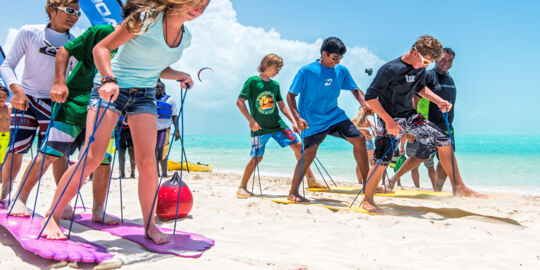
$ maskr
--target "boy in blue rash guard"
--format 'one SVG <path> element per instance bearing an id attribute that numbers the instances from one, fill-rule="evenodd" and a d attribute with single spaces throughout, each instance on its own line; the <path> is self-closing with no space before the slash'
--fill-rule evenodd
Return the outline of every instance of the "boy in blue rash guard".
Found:
<path id="1" fill-rule="evenodd" d="M 457 194 L 464 196 L 487 197 L 470 189 L 462 181 L 456 161 L 453 157 L 450 137 L 434 124 L 428 121 L 420 114 L 416 113 L 412 106 L 412 96 L 416 93 L 428 99 L 439 107 L 441 111 L 446 112 L 452 108 L 451 104 L 438 96 L 426 87 L 426 67 L 436 60 L 440 59 L 443 53 L 442 44 L 434 37 L 426 35 L 420 37 L 406 54 L 383 65 L 378 71 L 376 76 L 368 89 L 365 97 L 367 102 L 379 117 L 377 128 L 376 147 L 373 158 L 374 163 L 379 165 L 373 167 L 368 174 L 372 177 L 368 181 L 362 206 L 366 210 L 373 212 L 382 210 L 374 202 L 374 194 L 377 186 L 392 156 L 391 147 L 395 149 L 396 145 L 403 133 L 407 133 L 413 136 L 421 143 L 437 149 L 443 168 L 455 183 Z"/>
<path id="2" fill-rule="evenodd" d="M 369 168 L 365 138 L 347 116 L 343 110 L 338 107 L 337 100 L 342 89 L 351 90 L 353 95 L 367 112 L 372 113 L 365 101 L 363 93 L 357 86 L 347 68 L 338 64 L 347 50 L 344 44 L 339 38 L 331 37 L 324 40 L 321 49 L 321 58 L 301 68 L 295 77 L 287 96 L 288 105 L 298 127 L 297 132 L 303 132 L 304 140 L 304 153 L 303 160 L 299 161 L 296 166 L 288 199 L 292 201 L 308 202 L 306 198 L 300 196 L 297 190 L 307 170 L 316 156 L 317 150 L 328 134 L 345 139 L 353 145 L 353 153 L 359 169 L 357 176 L 359 183 L 366 179 Z M 297 109 L 296 98 L 299 94 L 299 105 Z M 298 178 L 302 174 L 301 180 Z M 301 161 L 303 166 L 300 168 Z"/>

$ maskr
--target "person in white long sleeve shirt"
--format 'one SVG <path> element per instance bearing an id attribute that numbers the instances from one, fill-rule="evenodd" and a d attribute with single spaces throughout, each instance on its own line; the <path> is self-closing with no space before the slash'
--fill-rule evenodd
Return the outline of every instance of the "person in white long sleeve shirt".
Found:
<path id="1" fill-rule="evenodd" d="M 73 38 L 68 30 L 75 25 L 81 15 L 78 0 L 46 0 L 46 11 L 50 20 L 47 25 L 26 25 L 21 28 L 11 49 L 7 54 L 6 58 L 0 67 L 0 72 L 13 94 L 11 101 L 13 108 L 11 119 L 12 132 L 24 110 L 24 116 L 20 123 L 20 127 L 14 139 L 14 153 L 12 159 L 11 152 L 6 155 L 5 162 L 2 172 L 2 191 L 0 199 L 5 199 L 8 195 L 10 185 L 17 175 L 21 165 L 23 155 L 30 150 L 37 128 L 40 132 L 40 141 L 45 134 L 51 115 L 52 103 L 50 99 L 50 93 L 54 80 L 54 63 L 57 49 Z M 61 159 L 53 164 L 55 179 L 59 180 L 66 168 L 66 159 Z M 24 55 L 25 63 L 22 79 L 19 81 L 15 73 L 15 69 Z"/>

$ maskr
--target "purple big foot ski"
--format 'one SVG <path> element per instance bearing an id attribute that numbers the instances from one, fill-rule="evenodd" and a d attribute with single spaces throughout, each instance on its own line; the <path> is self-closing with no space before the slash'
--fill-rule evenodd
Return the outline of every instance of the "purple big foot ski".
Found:
<path id="1" fill-rule="evenodd" d="M 3 204 L 0 204 L 0 224 L 8 230 L 24 249 L 37 254 L 43 258 L 52 259 L 60 261 L 66 261 L 92 263 L 100 263 L 113 257 L 113 255 L 107 253 L 104 247 L 91 243 L 80 237 L 72 235 L 70 240 L 48 240 L 44 238 L 36 239 L 41 229 L 42 217 L 36 215 L 33 219 L 29 217 L 7 217 L 7 210 L 3 208 Z"/>
<path id="2" fill-rule="evenodd" d="M 108 232 L 113 235 L 135 242 L 144 247 L 150 251 L 163 254 L 170 254 L 182 257 L 196 258 L 201 256 L 203 251 L 207 250 L 214 245 L 214 240 L 210 239 L 198 234 L 194 234 L 180 231 L 177 230 L 175 235 L 171 235 L 171 241 L 165 244 L 161 245 L 156 244 L 152 241 L 144 238 L 145 228 L 140 224 L 126 222 L 116 225 L 105 225 L 100 223 L 92 222 L 92 215 L 84 212 L 74 219 L 75 222 L 93 229 Z M 159 227 L 160 230 L 167 233 L 172 233 L 173 230 L 167 228 Z"/>

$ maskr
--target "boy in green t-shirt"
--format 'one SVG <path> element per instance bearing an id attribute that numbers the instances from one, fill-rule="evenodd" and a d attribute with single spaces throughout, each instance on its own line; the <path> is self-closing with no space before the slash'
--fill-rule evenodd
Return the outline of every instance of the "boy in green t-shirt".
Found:
<path id="1" fill-rule="evenodd" d="M 46 171 L 50 165 L 63 157 L 68 150 L 78 147 L 76 138 L 82 136 L 84 142 L 87 110 L 96 69 L 93 58 L 92 51 L 93 47 L 116 29 L 111 25 L 97 25 L 91 27 L 80 36 L 66 44 L 58 50 L 55 61 L 55 77 L 54 84 L 50 92 L 51 100 L 55 102 L 62 103 L 54 120 L 54 124 L 50 129 L 47 145 L 43 150 L 45 155 L 36 155 L 35 160 L 36 165 L 43 163 L 42 171 L 40 166 L 33 166 L 30 171 L 30 164 L 24 175 L 28 177 L 26 183 L 22 186 L 20 196 L 16 202 L 10 215 L 17 216 L 29 216 L 30 214 L 25 204 L 32 189 L 38 180 L 40 175 Z M 109 181 L 111 156 L 108 154 L 94 173 L 93 184 L 93 221 L 102 222 L 103 208 Z M 71 56 L 75 57 L 78 61 L 66 81 L 65 75 Z M 118 224 L 119 220 L 106 214 L 103 222 L 110 225 Z M 61 217 L 67 219 L 71 218 L 72 213 L 71 206 L 67 205 Z M 64 171 L 54 170 L 54 175 L 59 174 L 60 178 Z"/>
<path id="2" fill-rule="evenodd" d="M 247 184 L 254 170 L 256 165 L 262 161 L 266 143 L 273 137 L 282 147 L 290 146 L 294 152 L 297 159 L 300 158 L 301 143 L 296 136 L 288 127 L 281 118 L 279 114 L 280 109 L 293 124 L 293 129 L 297 130 L 295 122 L 289 110 L 285 105 L 281 96 L 280 91 L 279 84 L 275 81 L 271 79 L 278 74 L 283 65 L 283 61 L 281 57 L 275 54 L 268 54 L 262 60 L 258 68 L 260 75 L 250 77 L 245 83 L 236 103 L 241 112 L 248 121 L 251 131 L 252 140 L 251 159 L 246 166 L 237 195 L 244 196 L 254 195 L 247 190 Z M 316 182 L 313 173 L 308 168 L 307 175 L 308 183 L 309 187 L 325 187 Z M 249 112 L 245 103 L 246 99 L 249 104 Z M 279 108 L 276 107 L 276 102 Z"/>

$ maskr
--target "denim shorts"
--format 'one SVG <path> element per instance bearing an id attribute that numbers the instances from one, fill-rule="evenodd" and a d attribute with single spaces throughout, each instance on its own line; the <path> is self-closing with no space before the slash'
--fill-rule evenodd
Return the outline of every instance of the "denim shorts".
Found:
<path id="1" fill-rule="evenodd" d="M 157 116 L 157 112 L 155 102 L 155 88 L 120 88 L 118 97 L 113 103 L 109 105 L 109 109 L 116 112 L 121 115 L 124 111 L 128 115 L 140 114 L 145 113 Z M 104 100 L 100 98 L 98 91 L 101 85 L 97 84 L 94 84 L 94 88 L 92 89 L 88 109 L 98 108 L 99 100 L 101 99 L 101 107 L 107 107 L 108 103 Z"/>
<path id="2" fill-rule="evenodd" d="M 367 151 L 371 151 L 375 150 L 375 145 L 373 141 L 374 140 L 366 140 L 366 149 Z"/>

